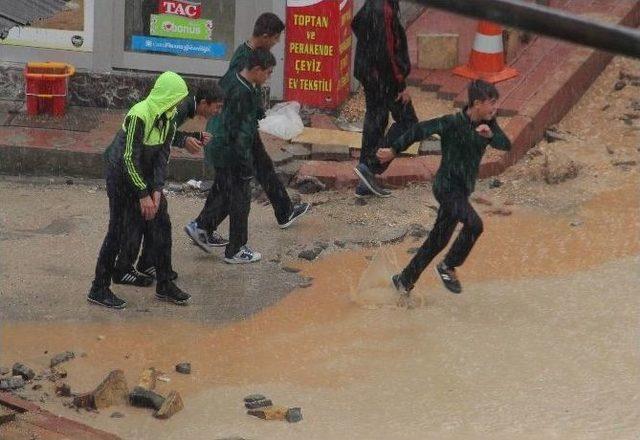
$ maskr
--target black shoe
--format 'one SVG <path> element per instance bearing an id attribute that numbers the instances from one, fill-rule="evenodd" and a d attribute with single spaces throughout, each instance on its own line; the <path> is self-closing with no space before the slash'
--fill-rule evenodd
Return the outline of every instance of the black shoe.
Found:
<path id="1" fill-rule="evenodd" d="M 462 292 L 462 287 L 456 275 L 454 268 L 449 268 L 442 262 L 436 266 L 436 272 L 440 277 L 445 287 L 450 291 L 454 293 L 458 294 Z"/>
<path id="2" fill-rule="evenodd" d="M 137 270 L 137 271 L 153 279 L 156 279 L 156 270 L 154 266 L 150 266 L 144 269 L 139 266 L 138 265 Z M 169 278 L 170 281 L 175 281 L 178 277 L 178 273 L 172 270 L 170 275 Z"/>
<path id="3" fill-rule="evenodd" d="M 119 309 L 124 309 L 127 305 L 126 301 L 123 300 L 115 295 L 108 287 L 98 288 L 92 286 L 87 296 L 87 300 L 92 303 L 103 306 L 108 308 Z"/>
<path id="4" fill-rule="evenodd" d="M 412 285 L 407 286 L 402 280 L 400 274 L 397 274 L 392 276 L 392 282 L 395 288 L 398 292 L 399 294 L 404 295 L 409 295 L 414 286 Z"/>
<path id="5" fill-rule="evenodd" d="M 116 284 L 130 285 L 140 287 L 148 287 L 153 284 L 153 277 L 146 274 L 133 269 L 123 274 L 114 274 L 112 278 L 113 282 Z"/>
<path id="6" fill-rule="evenodd" d="M 291 213 L 288 220 L 284 223 L 278 225 L 282 229 L 289 228 L 293 223 L 310 210 L 311 206 L 309 203 L 299 203 L 294 205 Z"/>
<path id="7" fill-rule="evenodd" d="M 163 301 L 171 302 L 178 305 L 187 305 L 192 296 L 184 292 L 172 282 L 170 281 L 156 287 L 156 298 Z"/>
<path id="8" fill-rule="evenodd" d="M 355 190 L 356 199 L 357 198 L 364 198 L 375 195 L 361 182 L 359 182 Z"/>
<path id="9" fill-rule="evenodd" d="M 219 233 L 217 231 L 213 231 L 211 232 L 206 234 L 207 236 L 207 244 L 211 247 L 225 247 L 229 244 L 229 240 L 225 238 Z"/>
<path id="10" fill-rule="evenodd" d="M 391 196 L 391 192 L 380 186 L 376 181 L 375 175 L 373 174 L 365 164 L 361 163 L 354 168 L 354 171 L 359 178 L 362 184 L 368 189 L 375 195 L 383 198 Z"/>

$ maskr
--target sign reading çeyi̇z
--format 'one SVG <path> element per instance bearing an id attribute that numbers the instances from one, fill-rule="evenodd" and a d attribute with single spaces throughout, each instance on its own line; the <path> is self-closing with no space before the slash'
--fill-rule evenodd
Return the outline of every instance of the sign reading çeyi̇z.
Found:
<path id="1" fill-rule="evenodd" d="M 287 0 L 287 12 L 285 78 L 284 91 L 286 100 L 294 100 L 310 105 L 327 108 L 335 108 L 345 100 L 349 93 L 352 39 L 350 26 L 353 10 L 353 0 Z"/>
<path id="2" fill-rule="evenodd" d="M 199 40 L 211 40 L 213 25 L 213 21 L 204 19 L 192 19 L 175 15 L 165 14 L 152 14 L 150 20 L 150 35 L 154 36 L 172 38 Z"/>

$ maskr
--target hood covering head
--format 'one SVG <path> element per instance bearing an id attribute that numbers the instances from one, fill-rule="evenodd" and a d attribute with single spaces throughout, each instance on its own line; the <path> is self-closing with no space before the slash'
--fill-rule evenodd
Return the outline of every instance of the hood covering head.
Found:
<path id="1" fill-rule="evenodd" d="M 157 79 L 153 88 L 145 100 L 152 119 L 156 119 L 176 105 L 188 95 L 188 88 L 183 78 L 173 72 L 163 72 Z"/>

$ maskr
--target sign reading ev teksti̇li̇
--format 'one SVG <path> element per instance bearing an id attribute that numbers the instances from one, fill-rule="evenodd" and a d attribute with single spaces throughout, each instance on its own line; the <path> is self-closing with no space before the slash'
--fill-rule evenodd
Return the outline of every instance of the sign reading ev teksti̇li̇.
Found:
<path id="1" fill-rule="evenodd" d="M 353 0 L 287 0 L 287 12 L 285 78 L 284 90 L 286 100 L 293 100 L 306 104 L 326 108 L 335 108 L 345 100 L 349 93 L 352 39 L 350 26 L 353 12 Z"/>
<path id="2" fill-rule="evenodd" d="M 184 17 L 197 19 L 200 18 L 202 10 L 202 6 L 200 1 L 178 0 L 158 0 L 158 14 L 169 14 L 182 16 Z"/>
<path id="3" fill-rule="evenodd" d="M 211 40 L 213 27 L 213 21 L 204 19 L 191 19 L 180 16 L 167 14 L 151 14 L 150 23 L 150 35 L 162 37 L 187 39 L 198 40 Z"/>

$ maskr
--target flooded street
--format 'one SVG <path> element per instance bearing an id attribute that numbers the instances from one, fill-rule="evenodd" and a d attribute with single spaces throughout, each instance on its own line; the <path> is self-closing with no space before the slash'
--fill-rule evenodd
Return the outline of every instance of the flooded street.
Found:
<path id="1" fill-rule="evenodd" d="M 460 296 L 447 292 L 430 266 L 416 287 L 416 296 L 425 301 L 412 310 L 396 306 L 388 278 L 412 258 L 407 251 L 421 243 L 409 238 L 398 244 L 372 248 L 353 247 L 325 254 L 317 261 L 304 263 L 289 251 L 307 240 L 376 236 L 391 224 L 419 223 L 430 229 L 435 215 L 430 187 L 419 185 L 398 190 L 391 200 L 371 200 L 367 206 L 354 206 L 352 194 L 330 192 L 311 216 L 289 231 L 276 230 L 269 206 L 252 206 L 250 239 L 269 258 L 276 254 L 314 280 L 311 287 L 296 290 L 299 275 L 284 272 L 276 263 L 265 261 L 250 269 L 225 267 L 218 257 L 204 258 L 182 235 L 181 229 L 203 200 L 170 197 L 174 236 L 174 260 L 184 285 L 194 296 L 194 304 L 183 310 L 155 302 L 149 290 L 121 289 L 131 306 L 122 314 L 87 306 L 85 298 L 104 222 L 105 192 L 90 193 L 83 186 L 41 188 L 13 182 L 0 182 L 0 206 L 9 206 L 20 215 L 2 216 L 3 275 L 0 366 L 19 361 L 45 368 L 52 354 L 68 350 L 87 354 L 65 364 L 72 391 L 89 391 L 113 369 L 123 369 L 132 387 L 143 369 L 154 365 L 172 380 L 158 385 L 160 394 L 179 389 L 186 408 L 168 421 L 154 420 L 146 410 L 114 406 L 97 414 L 67 409 L 57 397 L 46 399 L 43 408 L 129 439 L 380 439 L 638 439 L 640 435 L 640 207 L 638 163 L 625 169 L 611 163 L 611 156 L 637 159 L 637 129 L 611 115 L 578 123 L 606 102 L 622 111 L 639 89 L 630 86 L 612 99 L 612 84 L 621 68 L 640 69 L 640 63 L 617 59 L 559 126 L 576 138 L 537 147 L 547 152 L 556 150 L 581 162 L 578 176 L 553 186 L 532 176 L 538 155 L 506 172 L 501 188 L 489 190 L 488 182 L 481 182 L 477 193 L 491 204 L 475 201 L 486 230 L 459 274 L 465 290 Z M 304 420 L 296 424 L 268 422 L 247 416 L 241 402 L 244 395 L 263 393 L 279 405 L 302 408 Z M 174 365 L 187 361 L 194 367 L 191 376 L 175 374 Z M 351 221 L 361 213 L 366 213 L 364 227 Z M 69 222 L 51 223 L 52 211 Z M 23 233 L 52 225 L 46 234 Z M 110 418 L 114 410 L 127 414 L 123 419 Z M 41 203 L 27 195 L 47 194 Z M 608 154 L 607 141 L 617 150 Z"/>

